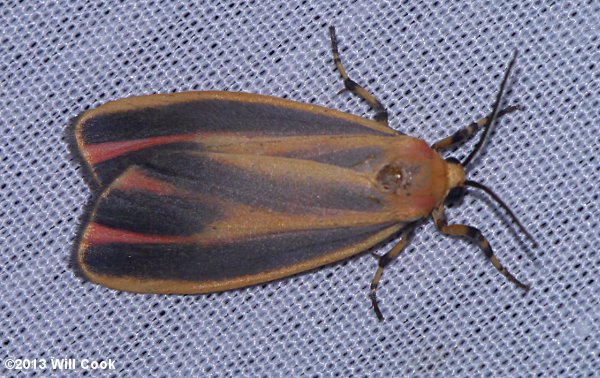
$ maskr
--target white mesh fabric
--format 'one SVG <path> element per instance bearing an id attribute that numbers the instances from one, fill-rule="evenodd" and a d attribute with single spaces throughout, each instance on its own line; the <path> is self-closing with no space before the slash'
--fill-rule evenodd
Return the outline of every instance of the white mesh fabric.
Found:
<path id="1" fill-rule="evenodd" d="M 0 360 L 68 358 L 115 361 L 116 370 L 104 372 L 113 376 L 464 376 L 594 377 L 600 373 L 599 207 L 600 87 L 600 6 L 598 2 L 496 1 L 402 2 L 345 1 L 234 2 L 217 0 L 208 2 L 56 2 L 12 1 L 0 3 L 0 294 Z M 488 113 L 513 49 L 520 53 L 504 104 L 522 104 L 526 110 L 502 118 L 468 176 L 493 188 L 507 202 L 539 242 L 539 248 L 531 249 L 494 203 L 473 190 L 461 206 L 448 211 L 450 220 L 477 226 L 488 237 L 500 260 L 513 274 L 534 287 L 527 296 L 503 278 L 472 243 L 440 235 L 429 221 L 420 226 L 408 249 L 385 271 L 378 296 L 387 321 L 378 323 L 366 294 L 377 264 L 368 254 L 324 269 L 269 284 L 215 295 L 185 296 L 138 295 L 113 291 L 78 279 L 69 266 L 69 257 L 89 193 L 77 161 L 68 151 L 65 132 L 70 120 L 82 111 L 113 99 L 142 94 L 196 90 L 244 91 L 279 96 L 372 117 L 366 105 L 346 94 L 336 95 L 343 84 L 332 63 L 327 26 L 336 25 L 343 60 L 352 78 L 377 95 L 389 110 L 391 127 L 432 143 Z M 22 371 L 28 374 L 66 373 L 48 368 Z M 450 154 L 463 158 L 472 144 Z M 17 374 L 1 365 L 0 376 Z"/>

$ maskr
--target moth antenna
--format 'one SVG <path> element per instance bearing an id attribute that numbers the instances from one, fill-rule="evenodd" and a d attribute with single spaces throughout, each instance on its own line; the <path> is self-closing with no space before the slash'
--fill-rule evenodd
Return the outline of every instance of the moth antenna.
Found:
<path id="1" fill-rule="evenodd" d="M 473 181 L 469 180 L 465 180 L 464 185 L 482 190 L 495 200 L 509 215 L 512 219 L 514 223 L 518 226 L 523 234 L 532 242 L 534 247 L 538 246 L 537 241 L 533 237 L 525 228 L 505 202 L 500 199 L 498 195 L 494 193 L 491 189 L 484 185 L 480 183 Z"/>
<path id="2" fill-rule="evenodd" d="M 516 60 L 519 50 L 515 49 L 513 56 L 508 66 L 504 76 L 498 93 L 494 104 L 492 112 L 487 125 L 485 128 L 483 133 L 474 149 L 462 163 L 462 166 L 465 167 L 469 164 L 477 153 L 481 148 L 487 139 L 487 137 L 498 115 L 499 107 L 508 78 Z"/>

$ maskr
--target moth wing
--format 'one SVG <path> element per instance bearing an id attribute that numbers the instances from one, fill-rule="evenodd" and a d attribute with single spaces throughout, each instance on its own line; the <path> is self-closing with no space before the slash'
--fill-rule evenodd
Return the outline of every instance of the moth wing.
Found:
<path id="1" fill-rule="evenodd" d="M 314 105 L 254 94 L 212 91 L 149 95 L 122 99 L 110 102 L 84 113 L 75 120 L 73 128 L 78 152 L 82 157 L 96 184 L 103 187 L 109 184 L 130 166 L 145 164 L 155 153 L 168 151 L 193 150 L 215 151 L 233 146 L 241 146 L 251 140 L 271 146 L 279 141 L 286 139 L 297 145 L 300 152 L 312 138 L 362 136 L 382 136 L 399 135 L 395 131 L 368 119 Z"/>
<path id="2" fill-rule="evenodd" d="M 365 175 L 354 170 L 322 163 L 290 158 L 184 151 L 156 154 L 143 166 L 131 166 L 100 194 L 83 231 L 76 258 L 81 271 L 90 280 L 115 289 L 139 292 L 164 293 L 202 293 L 232 289 L 269 281 L 338 261 L 363 251 L 388 238 L 403 227 L 402 215 L 390 211 L 386 198 L 376 191 Z"/>

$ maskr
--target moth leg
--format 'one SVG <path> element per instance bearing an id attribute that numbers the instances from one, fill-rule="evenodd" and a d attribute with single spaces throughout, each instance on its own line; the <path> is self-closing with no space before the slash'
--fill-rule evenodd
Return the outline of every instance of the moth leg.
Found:
<path id="1" fill-rule="evenodd" d="M 489 114 L 478 121 L 472 123 L 466 127 L 459 130 L 450 136 L 438 141 L 431 146 L 432 150 L 438 151 L 449 147 L 456 144 L 463 143 L 474 135 L 480 128 L 487 127 L 493 114 Z M 523 109 L 518 105 L 513 105 L 499 111 L 497 115 L 498 118 L 509 113 Z"/>
<path id="2" fill-rule="evenodd" d="M 405 248 L 408 243 L 410 236 L 414 230 L 415 226 L 410 225 L 402 233 L 400 241 L 389 251 L 383 255 L 378 257 L 378 267 L 374 277 L 370 286 L 370 297 L 372 305 L 377 317 L 381 321 L 385 320 L 377 303 L 376 293 L 378 285 L 385 267 L 399 255 L 401 251 Z"/>
<path id="3" fill-rule="evenodd" d="M 434 209 L 432 214 L 435 224 L 439 231 L 447 235 L 451 235 L 465 237 L 476 242 L 484 254 L 499 272 L 518 287 L 526 291 L 526 292 L 530 290 L 529 286 L 523 283 L 516 278 L 504 267 L 502 265 L 494 254 L 488 241 L 477 228 L 461 224 L 448 225 L 444 209 L 444 205 L 440 204 L 437 208 Z"/>
<path id="4" fill-rule="evenodd" d="M 370 93 L 364 88 L 351 79 L 349 77 L 344 67 L 343 67 L 338 49 L 338 45 L 334 26 L 329 27 L 334 62 L 343 80 L 345 88 L 340 93 L 346 90 L 351 92 L 365 101 L 372 107 L 375 112 L 374 119 L 378 122 L 388 126 L 388 114 L 386 110 L 379 100 L 374 95 Z"/>

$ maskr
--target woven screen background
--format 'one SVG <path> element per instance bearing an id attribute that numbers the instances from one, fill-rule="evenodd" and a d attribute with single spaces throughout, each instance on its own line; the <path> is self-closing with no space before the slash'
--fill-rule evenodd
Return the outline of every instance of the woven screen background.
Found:
<path id="1" fill-rule="evenodd" d="M 9 1 L 0 3 L 0 360 L 0 377 L 18 373 L 6 367 L 7 361 L 63 358 L 114 361 L 116 369 L 102 372 L 110 376 L 284 376 L 591 377 L 599 375 L 600 305 L 600 198 L 600 4 L 596 1 L 461 1 L 445 2 L 303 1 L 214 1 L 206 2 Z M 377 264 L 368 254 L 326 268 L 273 283 L 220 294 L 193 296 L 138 295 L 116 292 L 76 278 L 68 262 L 90 193 L 78 162 L 68 150 L 66 130 L 71 119 L 83 111 L 113 99 L 142 94 L 196 90 L 246 91 L 312 103 L 371 117 L 368 107 L 347 94 L 336 95 L 343 84 L 331 61 L 327 25 L 336 25 L 343 60 L 352 78 L 376 94 L 389 110 L 391 127 L 432 143 L 488 113 L 506 66 L 515 47 L 520 54 L 503 103 L 524 105 L 525 110 L 500 119 L 468 176 L 495 189 L 539 241 L 539 249 L 531 248 L 492 201 L 476 191 L 448 213 L 450 221 L 467 223 L 483 230 L 505 267 L 534 288 L 526 295 L 504 279 L 472 243 L 440 235 L 430 221 L 424 222 L 403 254 L 385 271 L 378 297 L 387 321 L 378 323 L 368 301 L 368 288 Z M 38 367 L 18 372 L 41 376 L 66 372 Z M 448 154 L 464 158 L 473 143 Z M 78 365 L 75 373 L 87 373 Z"/>

